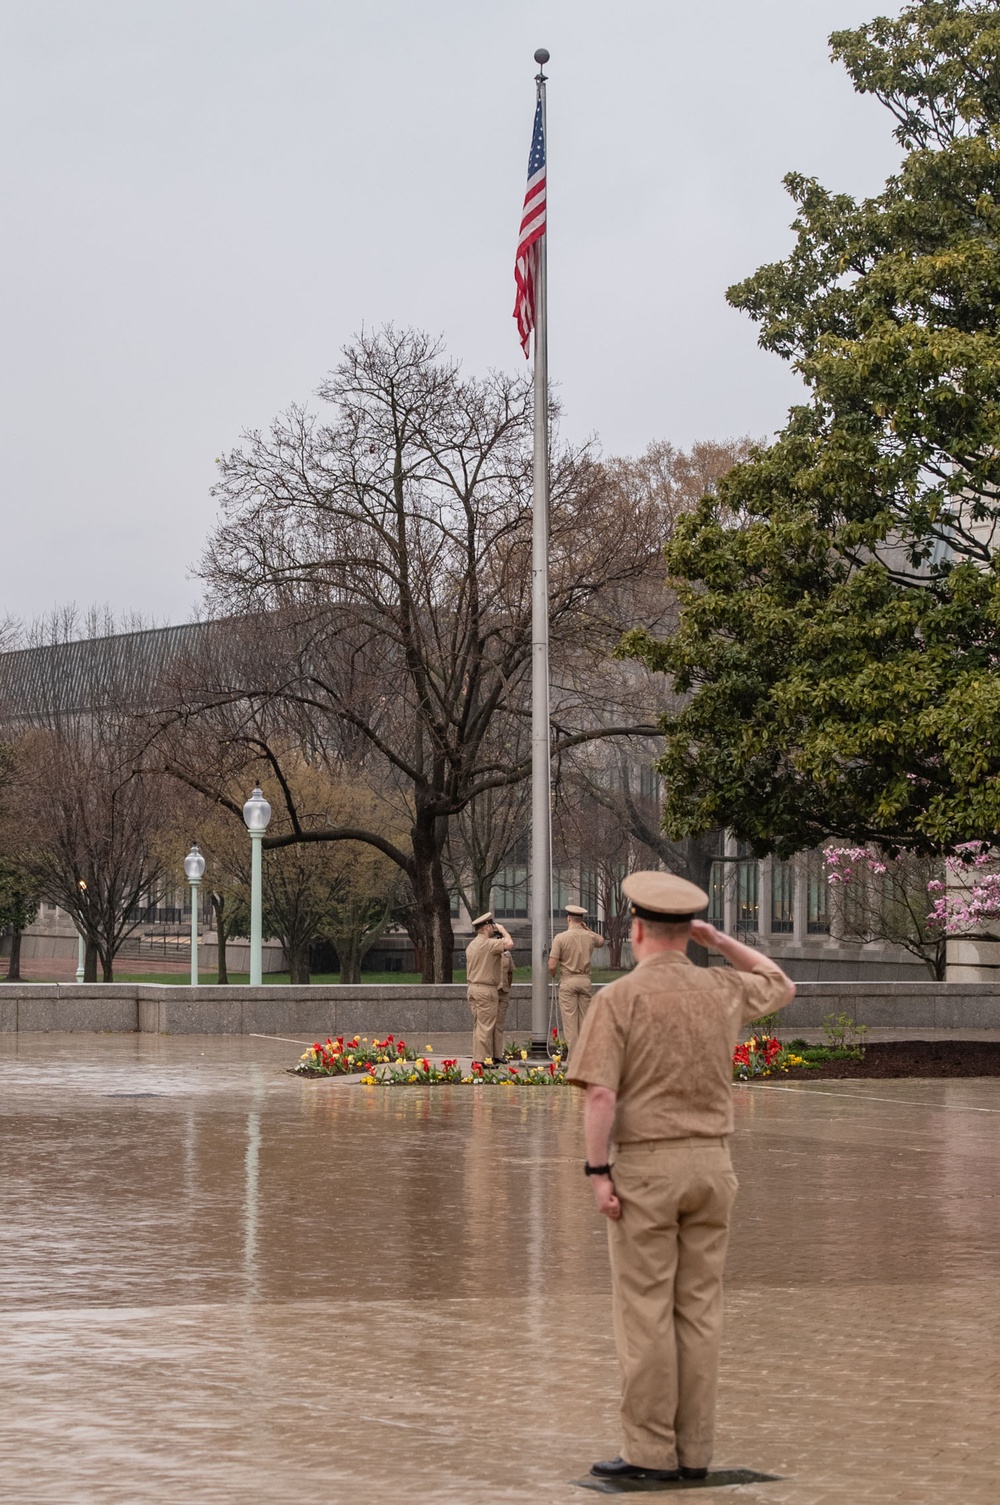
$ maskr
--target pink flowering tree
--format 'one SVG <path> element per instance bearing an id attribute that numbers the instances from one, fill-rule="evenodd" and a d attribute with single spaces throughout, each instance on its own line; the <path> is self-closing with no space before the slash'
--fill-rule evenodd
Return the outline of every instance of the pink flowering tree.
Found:
<path id="1" fill-rule="evenodd" d="M 948 937 L 998 941 L 1000 937 L 995 928 L 1000 924 L 1000 873 L 997 869 L 997 854 L 983 843 L 965 843 L 947 861 L 948 883 L 929 885 L 932 902 L 929 923 L 939 926 Z"/>
<path id="2" fill-rule="evenodd" d="M 831 847 L 824 852 L 836 930 L 842 935 L 866 942 L 880 941 L 898 946 L 923 961 L 933 980 L 945 980 L 949 938 L 1000 939 L 983 930 L 984 923 L 1000 918 L 1000 872 L 985 870 L 996 867 L 996 857 L 981 843 L 967 843 L 947 858 L 922 856 L 906 851 L 892 856 L 875 847 Z"/>

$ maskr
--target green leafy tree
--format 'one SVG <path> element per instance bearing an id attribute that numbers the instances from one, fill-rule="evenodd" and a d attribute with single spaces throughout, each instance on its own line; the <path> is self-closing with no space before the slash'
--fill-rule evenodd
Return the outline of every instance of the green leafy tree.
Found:
<path id="1" fill-rule="evenodd" d="M 29 879 L 24 875 L 15 863 L 0 859 L 0 936 L 8 931 L 12 934 L 6 981 L 21 981 L 20 960 L 22 932 L 35 920 L 38 909 L 38 898 Z"/>
<path id="2" fill-rule="evenodd" d="M 664 721 L 665 829 L 676 837 L 727 825 L 756 850 L 788 854 L 831 835 L 933 853 L 968 839 L 993 839 L 1000 825 L 997 526 L 1000 522 L 1000 10 L 980 0 L 928 0 L 830 39 L 859 92 L 877 95 L 894 117 L 903 163 L 878 196 L 859 202 L 796 173 L 785 180 L 797 207 L 792 254 L 729 291 L 730 302 L 758 322 L 761 346 L 793 364 L 808 392 L 774 442 L 738 465 L 673 533 L 666 556 L 680 604 L 679 626 L 665 642 L 637 630 L 622 647 L 670 676 L 687 701 Z"/>

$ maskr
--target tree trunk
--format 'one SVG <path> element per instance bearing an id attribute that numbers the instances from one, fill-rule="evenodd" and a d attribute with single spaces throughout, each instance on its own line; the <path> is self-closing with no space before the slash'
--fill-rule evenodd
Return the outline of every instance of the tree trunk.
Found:
<path id="1" fill-rule="evenodd" d="M 712 864 L 719 854 L 719 832 L 708 833 L 700 837 L 686 839 L 679 843 L 684 859 L 683 877 L 710 893 L 711 872 Z M 688 958 L 697 966 L 706 967 L 710 965 L 708 950 L 694 942 L 689 940 L 687 951 Z"/>
<path id="2" fill-rule="evenodd" d="M 361 949 L 358 936 L 353 933 L 336 936 L 336 943 L 340 969 L 340 980 L 342 984 L 359 984 L 361 976 Z"/>
<path id="3" fill-rule="evenodd" d="M 453 974 L 454 940 L 451 918 L 451 899 L 447 888 L 441 856 L 445 822 L 418 808 L 412 831 L 414 865 L 412 884 L 423 947 L 421 974 L 424 983 L 451 983 Z"/>
<path id="4" fill-rule="evenodd" d="M 22 932 L 19 928 L 15 928 L 12 933 L 10 955 L 6 981 L 11 982 L 17 982 L 21 981 L 20 963 Z"/>
<path id="5" fill-rule="evenodd" d="M 308 944 L 293 947 L 287 950 L 289 964 L 290 984 L 295 985 L 308 985 L 310 981 L 310 974 L 308 950 Z"/>
<path id="6" fill-rule="evenodd" d="M 97 947 L 88 939 L 85 945 L 84 983 L 96 983 L 97 979 L 98 955 Z"/>
<path id="7" fill-rule="evenodd" d="M 474 902 L 476 906 L 473 915 L 469 918 L 474 918 L 490 909 L 493 884 L 496 872 L 487 873 L 476 873 L 474 881 Z"/>
<path id="8" fill-rule="evenodd" d="M 211 898 L 215 919 L 218 957 L 217 968 L 217 985 L 229 985 L 227 965 L 226 948 L 227 935 L 224 914 L 225 901 L 223 895 L 213 893 Z"/>
<path id="9" fill-rule="evenodd" d="M 615 971 L 622 971 L 622 955 L 624 940 L 629 927 L 629 917 L 627 912 L 622 915 L 615 915 L 606 919 L 606 937 L 609 954 L 609 969 Z"/>
<path id="10" fill-rule="evenodd" d="M 102 981 L 107 983 L 114 982 L 113 973 L 114 953 L 110 952 L 100 954 L 100 958 L 102 967 Z"/>

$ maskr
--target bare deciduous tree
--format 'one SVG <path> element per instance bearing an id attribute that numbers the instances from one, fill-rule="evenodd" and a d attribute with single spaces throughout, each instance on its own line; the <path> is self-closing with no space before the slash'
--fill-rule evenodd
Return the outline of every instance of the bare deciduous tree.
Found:
<path id="1" fill-rule="evenodd" d="M 26 733 L 16 744 L 20 773 L 18 830 L 19 862 L 38 894 L 67 912 L 87 943 L 86 981 L 94 981 L 99 958 L 104 981 L 113 981 L 113 960 L 123 941 L 141 924 L 141 908 L 154 902 L 162 871 L 154 850 L 154 835 L 163 810 L 163 782 L 141 768 L 130 732 L 129 720 L 100 711 Z"/>
<path id="2" fill-rule="evenodd" d="M 124 939 L 141 924 L 141 908 L 154 902 L 163 866 L 156 849 L 157 834 L 165 813 L 164 778 L 143 766 L 145 739 L 141 716 L 155 690 L 149 683 L 149 662 L 135 630 L 121 634 L 109 614 L 95 611 L 81 617 L 72 607 L 34 625 L 27 635 L 28 653 L 16 656 L 21 694 L 11 696 L 4 708 L 14 757 L 16 796 L 10 803 L 9 832 L 18 863 L 38 895 L 66 911 L 87 943 L 85 980 L 95 981 L 98 959 L 106 982 L 112 980 L 114 958 Z"/>
<path id="3" fill-rule="evenodd" d="M 384 852 L 406 874 L 412 888 L 426 980 L 451 979 L 453 943 L 444 855 L 450 821 L 474 800 L 523 781 L 529 764 L 498 755 L 526 714 L 531 635 L 529 390 L 523 382 L 495 375 L 483 380 L 466 379 L 427 336 L 390 330 L 358 340 L 319 392 L 334 411 L 327 423 L 296 407 L 223 459 L 217 491 L 225 513 L 202 566 L 215 609 L 256 617 L 282 645 L 268 673 L 192 695 L 181 712 L 244 717 L 231 734 L 266 754 L 289 828 L 265 839 L 265 847 L 319 841 L 364 841 Z M 658 580 L 664 528 L 661 503 L 653 496 L 630 497 L 588 453 L 557 450 L 552 459 L 550 617 L 553 646 L 597 663 L 635 620 L 638 585 Z M 282 721 L 297 725 L 303 742 L 337 766 L 360 759 L 377 787 L 393 790 L 408 812 L 406 839 L 395 843 L 365 825 L 313 828 L 301 816 L 274 749 L 259 723 L 265 707 L 280 703 Z M 615 726 L 583 700 L 562 697 L 554 751 L 627 730 L 655 730 L 648 722 Z M 208 782 L 174 758 L 175 772 Z M 511 735 L 496 732 L 508 719 Z"/>

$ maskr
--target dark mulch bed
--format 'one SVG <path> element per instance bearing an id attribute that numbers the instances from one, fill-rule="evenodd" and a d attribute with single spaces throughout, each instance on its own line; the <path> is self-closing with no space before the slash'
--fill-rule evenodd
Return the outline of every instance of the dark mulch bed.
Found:
<path id="1" fill-rule="evenodd" d="M 877 1042 L 867 1045 L 863 1060 L 832 1061 L 812 1068 L 792 1068 L 771 1080 L 779 1081 L 787 1079 L 929 1078 L 1000 1077 L 1000 1042 L 956 1040 L 914 1041 Z"/>

